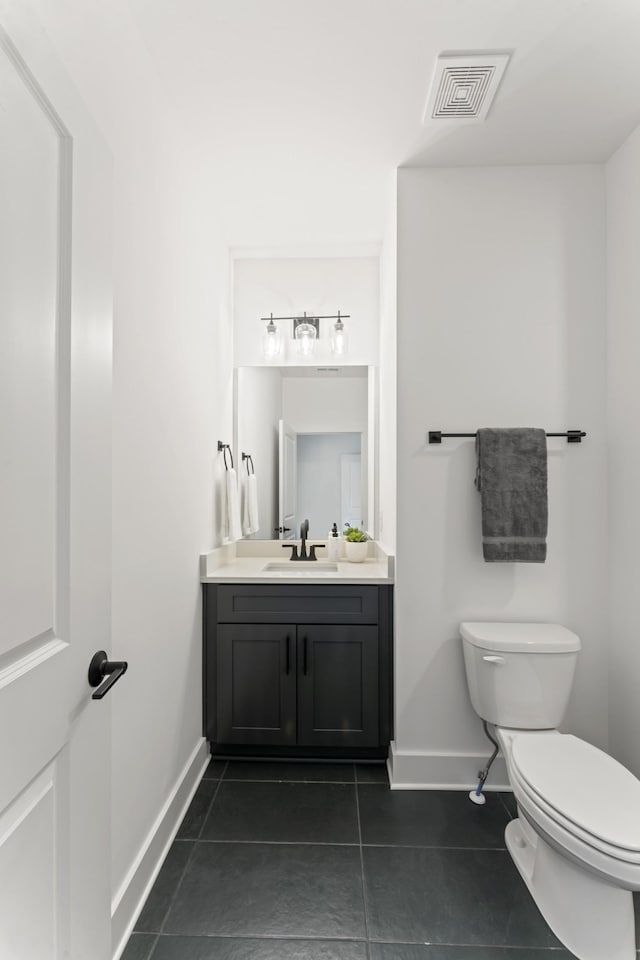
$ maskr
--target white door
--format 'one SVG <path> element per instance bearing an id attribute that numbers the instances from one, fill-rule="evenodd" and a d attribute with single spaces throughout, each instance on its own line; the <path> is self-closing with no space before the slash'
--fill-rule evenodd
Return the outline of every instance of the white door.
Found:
<path id="1" fill-rule="evenodd" d="M 342 454 L 340 458 L 341 468 L 341 513 L 343 528 L 346 523 L 353 527 L 363 528 L 364 519 L 362 515 L 362 481 L 361 454 Z"/>
<path id="2" fill-rule="evenodd" d="M 279 420 L 279 515 L 278 526 L 280 539 L 293 539 L 297 537 L 296 522 L 297 496 L 297 434 L 283 420 Z"/>
<path id="3" fill-rule="evenodd" d="M 110 646 L 110 463 L 111 305 L 110 254 L 111 185 L 110 158 L 38 25 L 23 20 L 26 4 L 4 3 L 0 17 L 0 859 L 0 957 L 10 960 L 106 960 L 110 955 L 110 699 L 118 694 L 117 684 L 106 700 L 92 700 L 86 672 L 93 653 Z"/>

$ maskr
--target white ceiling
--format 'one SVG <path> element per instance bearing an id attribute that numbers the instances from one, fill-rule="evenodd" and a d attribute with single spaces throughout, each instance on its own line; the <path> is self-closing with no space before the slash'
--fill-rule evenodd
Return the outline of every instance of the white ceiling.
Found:
<path id="1" fill-rule="evenodd" d="M 89 64 L 91 44 L 104 44 L 106 11 L 118 9 L 119 22 L 110 24 L 111 33 L 127 30 L 127 56 L 112 55 L 101 82 L 110 84 L 116 71 L 129 71 L 128 87 L 140 81 L 131 61 L 136 49 L 158 87 L 155 93 L 172 113 L 193 154 L 194 173 L 209 180 L 230 245 L 260 245 L 381 241 L 388 212 L 394 169 L 401 165 L 453 165 L 600 162 L 606 159 L 640 121 L 640 0 L 112 0 L 102 1 L 83 25 L 84 59 Z M 513 51 L 511 61 L 486 123 L 451 126 L 448 121 L 421 122 L 434 62 L 441 51 Z M 77 2 L 77 17 L 88 4 Z"/>

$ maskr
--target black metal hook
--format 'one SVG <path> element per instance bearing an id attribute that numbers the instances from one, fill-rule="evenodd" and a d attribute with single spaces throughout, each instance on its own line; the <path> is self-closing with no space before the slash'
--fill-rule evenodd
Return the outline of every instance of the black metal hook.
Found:
<path id="1" fill-rule="evenodd" d="M 230 469 L 227 463 L 227 451 L 228 449 L 231 462 L 231 467 L 233 470 L 234 464 L 233 455 L 231 449 L 230 444 L 218 441 L 217 445 L 218 451 L 223 453 L 225 468 L 226 470 Z"/>
<path id="2" fill-rule="evenodd" d="M 252 457 L 251 455 L 244 452 L 240 455 L 242 456 L 242 462 L 246 461 L 247 473 L 248 475 L 255 474 L 255 470 Z M 249 468 L 249 462 L 251 465 L 251 471 Z"/>

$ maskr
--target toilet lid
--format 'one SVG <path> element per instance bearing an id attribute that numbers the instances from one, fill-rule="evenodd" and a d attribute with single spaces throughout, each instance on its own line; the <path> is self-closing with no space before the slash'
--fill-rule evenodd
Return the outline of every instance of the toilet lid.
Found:
<path id="1" fill-rule="evenodd" d="M 474 646 L 487 650 L 533 654 L 538 653 L 557 653 L 578 652 L 581 647 L 580 639 L 576 634 L 561 625 L 549 623 L 513 622 L 464 622 L 459 625 L 462 638 Z"/>
<path id="2" fill-rule="evenodd" d="M 614 759 L 593 746 L 571 735 L 548 736 L 528 734 L 514 737 L 512 748 L 512 762 L 520 776 L 535 793 L 567 820 L 575 824 L 588 834 L 622 850 L 640 851 L 640 780 Z"/>

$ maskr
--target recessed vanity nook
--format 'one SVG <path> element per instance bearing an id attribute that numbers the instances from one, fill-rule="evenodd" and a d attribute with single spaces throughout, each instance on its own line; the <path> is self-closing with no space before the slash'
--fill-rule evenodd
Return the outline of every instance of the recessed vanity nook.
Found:
<path id="1" fill-rule="evenodd" d="M 380 284 L 379 249 L 354 248 L 337 252 L 303 251 L 276 257 L 271 250 L 233 253 L 233 429 L 224 439 L 233 451 L 240 497 L 242 538 L 224 520 L 224 479 L 234 487 L 236 478 L 220 477 L 224 465 L 220 459 L 215 489 L 222 522 L 215 538 L 224 545 L 202 557 L 204 678 L 204 731 L 214 756 L 384 760 L 392 735 L 392 662 L 393 560 L 375 542 L 383 537 L 378 499 L 378 411 Z M 364 562 L 347 562 L 341 536 L 348 527 L 362 530 L 370 537 Z M 327 543 L 335 527 L 340 543 Z"/>
<path id="2" fill-rule="evenodd" d="M 353 759 L 386 759 L 392 731 L 392 606 L 393 560 L 370 540 L 368 560 L 358 564 L 325 561 L 326 542 L 319 541 L 317 562 L 292 562 L 280 541 L 242 540 L 201 557 L 201 578 L 203 585 L 204 731 L 214 755 L 233 756 Z"/>

